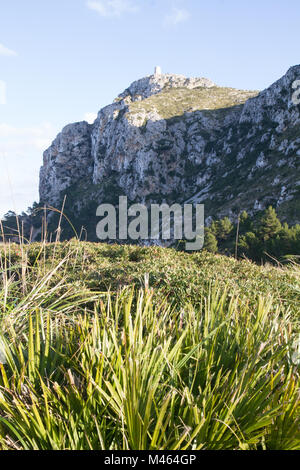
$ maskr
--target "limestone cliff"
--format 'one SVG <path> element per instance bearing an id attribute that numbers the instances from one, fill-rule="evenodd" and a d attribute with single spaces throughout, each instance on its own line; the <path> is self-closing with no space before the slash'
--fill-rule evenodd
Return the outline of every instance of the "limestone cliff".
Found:
<path id="1" fill-rule="evenodd" d="M 206 217 L 227 215 L 234 217 L 241 210 L 245 209 L 252 213 L 263 209 L 270 204 L 277 207 L 282 216 L 291 222 L 300 222 L 300 105 L 292 99 L 294 94 L 293 83 L 300 78 L 300 66 L 291 67 L 284 77 L 262 92 L 239 90 L 217 86 L 206 78 L 189 79 L 180 75 L 156 74 L 134 82 L 110 105 L 100 110 L 93 126 L 85 122 L 67 125 L 44 154 L 44 161 L 40 176 L 40 198 L 42 203 L 58 207 L 65 193 L 72 202 L 74 217 L 79 217 L 82 212 L 92 204 L 115 202 L 118 195 L 127 195 L 130 201 L 141 202 L 174 202 L 197 201 L 206 204 Z"/>

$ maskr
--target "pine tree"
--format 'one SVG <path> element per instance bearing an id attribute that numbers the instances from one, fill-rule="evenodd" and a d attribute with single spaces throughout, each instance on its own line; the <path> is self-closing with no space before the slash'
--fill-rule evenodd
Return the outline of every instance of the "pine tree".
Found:
<path id="1" fill-rule="evenodd" d="M 212 231 L 209 228 L 205 229 L 204 249 L 212 253 L 217 253 L 218 251 L 218 243 L 216 237 Z"/>
<path id="2" fill-rule="evenodd" d="M 218 233 L 219 225 L 219 221 L 213 221 L 210 226 L 209 229 L 212 234 L 216 237 L 217 237 Z"/>
<path id="3" fill-rule="evenodd" d="M 270 239 L 270 238 L 274 238 L 279 233 L 282 228 L 281 222 L 280 221 L 277 216 L 275 209 L 271 206 L 269 206 L 264 213 L 264 214 L 260 220 L 259 227 L 259 234 L 264 242 L 265 241 L 266 241 Z"/>
<path id="4" fill-rule="evenodd" d="M 263 255 L 263 245 L 259 239 L 254 232 L 248 232 L 240 238 L 239 245 L 239 251 L 241 255 L 244 255 L 250 259 L 257 262 L 260 262 Z"/>
<path id="5" fill-rule="evenodd" d="M 233 229 L 233 225 L 228 217 L 225 217 L 218 222 L 218 225 L 217 238 L 221 240 L 226 240 L 229 236 Z"/>
<path id="6" fill-rule="evenodd" d="M 243 211 L 240 215 L 240 233 L 245 233 L 251 231 L 252 231 L 252 222 L 247 212 L 245 211 Z"/>
<path id="7" fill-rule="evenodd" d="M 14 236 L 18 235 L 19 226 L 18 221 L 18 216 L 15 212 L 11 211 L 8 211 L 4 216 L 4 217 L 1 222 L 2 222 L 2 226 L 4 233 L 4 238 L 8 239 Z M 0 242 L 2 238 L 2 228 L 0 232 L 1 237 Z"/>

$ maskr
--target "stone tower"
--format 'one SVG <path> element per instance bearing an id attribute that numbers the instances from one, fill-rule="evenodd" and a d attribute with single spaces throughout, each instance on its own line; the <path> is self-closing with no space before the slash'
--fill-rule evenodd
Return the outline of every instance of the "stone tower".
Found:
<path id="1" fill-rule="evenodd" d="M 154 75 L 157 76 L 161 75 L 162 73 L 161 67 L 160 66 L 156 66 L 155 68 Z"/>

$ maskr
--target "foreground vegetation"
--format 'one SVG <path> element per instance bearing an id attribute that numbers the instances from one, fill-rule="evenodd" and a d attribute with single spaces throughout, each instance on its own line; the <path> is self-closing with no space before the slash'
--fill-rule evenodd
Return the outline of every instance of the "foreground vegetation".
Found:
<path id="1" fill-rule="evenodd" d="M 98 245 L 73 240 L 65 243 L 21 245 L 4 245 L 0 246 L 1 270 L 0 308 L 1 322 L 0 367 L 0 448 L 5 449 L 251 449 L 300 449 L 299 396 L 299 318 L 300 276 L 299 267 L 295 264 L 288 267 L 258 266 L 246 261 L 241 262 L 206 252 L 187 254 L 157 247 L 147 248 L 130 246 Z"/>

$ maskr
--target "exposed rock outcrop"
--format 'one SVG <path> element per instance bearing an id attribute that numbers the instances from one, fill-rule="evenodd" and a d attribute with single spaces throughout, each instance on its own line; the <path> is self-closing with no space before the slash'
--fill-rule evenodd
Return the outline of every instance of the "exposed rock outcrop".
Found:
<path id="1" fill-rule="evenodd" d="M 91 203 L 114 202 L 117 195 L 127 195 L 129 200 L 148 203 L 165 201 L 170 202 L 198 201 L 206 204 L 206 216 L 234 216 L 241 210 L 245 209 L 253 213 L 271 204 L 277 207 L 289 222 L 300 222 L 299 208 L 300 192 L 300 107 L 292 98 L 295 91 L 292 87 L 294 81 L 300 79 L 300 65 L 290 68 L 285 76 L 261 93 L 221 87 L 204 78 L 189 79 L 180 75 L 157 74 L 136 81 L 117 98 L 114 103 L 102 109 L 93 125 L 82 122 L 67 126 L 44 154 L 44 161 L 40 177 L 40 201 L 53 206 L 59 205 L 65 193 L 70 194 L 74 203 L 74 215 L 78 214 Z"/>

